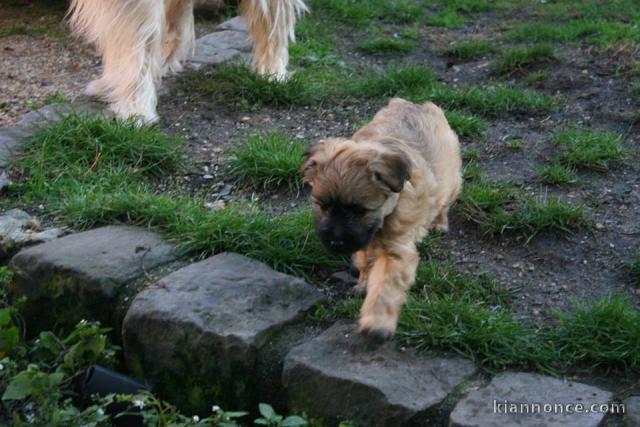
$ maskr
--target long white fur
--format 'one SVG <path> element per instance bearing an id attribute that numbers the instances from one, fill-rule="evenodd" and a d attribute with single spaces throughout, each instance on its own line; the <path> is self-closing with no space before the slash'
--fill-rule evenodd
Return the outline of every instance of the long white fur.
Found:
<path id="1" fill-rule="evenodd" d="M 120 118 L 137 117 L 142 122 L 153 122 L 157 120 L 157 90 L 164 74 L 181 71 L 181 63 L 193 50 L 195 43 L 193 0 L 72 0 L 69 12 L 70 24 L 73 31 L 95 45 L 102 56 L 103 76 L 87 85 L 86 93 L 100 97 L 110 103 L 110 107 Z M 302 0 L 243 0 L 242 7 L 253 42 L 253 55 L 252 66 L 258 73 L 280 79 L 285 79 L 288 61 L 288 43 L 294 39 L 295 22 L 299 15 L 308 10 Z"/>

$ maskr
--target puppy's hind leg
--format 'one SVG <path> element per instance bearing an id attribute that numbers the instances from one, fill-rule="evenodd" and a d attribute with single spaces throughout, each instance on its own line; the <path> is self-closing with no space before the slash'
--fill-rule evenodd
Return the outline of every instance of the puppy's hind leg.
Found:
<path id="1" fill-rule="evenodd" d="M 295 26 L 296 20 L 302 13 L 307 11 L 307 7 L 302 0 L 243 0 L 242 7 L 253 43 L 252 66 L 259 74 L 282 80 L 286 78 L 287 67 L 289 58 L 288 53 L 288 43 L 295 40 Z"/>
<path id="2" fill-rule="evenodd" d="M 182 70 L 182 61 L 186 59 L 193 52 L 195 44 L 195 29 L 193 9 L 193 0 L 172 0 L 166 12 L 166 32 L 163 38 L 162 56 L 164 61 L 163 74 L 172 73 L 176 73 Z"/>
<path id="3" fill-rule="evenodd" d="M 89 41 L 95 43 L 102 55 L 103 63 L 103 75 L 88 86 L 87 92 L 95 95 L 99 95 L 111 104 L 111 109 L 121 118 L 136 116 L 145 122 L 152 122 L 157 119 L 156 108 L 156 86 L 159 82 L 161 70 L 161 40 L 164 23 L 164 3 L 151 0 L 124 1 L 120 0 L 105 1 L 101 0 L 72 0 L 70 12 L 70 23 L 75 33 L 84 35 Z"/>
<path id="4" fill-rule="evenodd" d="M 415 273 L 420 259 L 414 245 L 412 249 L 404 252 L 401 257 L 387 253 L 382 253 L 375 262 L 371 271 L 367 288 L 367 296 L 361 308 L 359 323 L 359 329 L 361 333 L 383 339 L 390 338 L 396 330 L 399 315 L 406 300 L 408 291 L 415 279 Z"/>

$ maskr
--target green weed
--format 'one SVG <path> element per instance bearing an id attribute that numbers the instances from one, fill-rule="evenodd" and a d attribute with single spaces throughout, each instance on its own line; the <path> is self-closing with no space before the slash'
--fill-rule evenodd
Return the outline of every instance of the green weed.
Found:
<path id="1" fill-rule="evenodd" d="M 514 47 L 503 52 L 490 64 L 490 70 L 493 74 L 500 75 L 509 75 L 535 64 L 539 64 L 551 61 L 555 58 L 554 50 L 552 46 L 548 44 L 537 44 L 526 47 Z"/>
<path id="2" fill-rule="evenodd" d="M 299 173 L 305 148 L 308 144 L 301 141 L 293 142 L 285 135 L 279 132 L 270 132 L 272 133 L 251 136 L 233 147 L 224 161 L 229 175 L 235 179 L 239 185 L 258 190 L 266 190 L 284 186 L 294 191 L 300 189 Z"/>

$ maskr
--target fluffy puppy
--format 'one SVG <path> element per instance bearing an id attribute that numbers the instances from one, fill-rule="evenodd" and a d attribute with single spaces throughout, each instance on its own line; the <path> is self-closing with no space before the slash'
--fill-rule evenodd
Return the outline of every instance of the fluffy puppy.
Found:
<path id="1" fill-rule="evenodd" d="M 431 103 L 417 105 L 395 97 L 387 106 L 377 113 L 372 121 L 354 134 L 351 139 L 329 139 L 310 148 L 302 167 L 303 180 L 311 185 L 311 197 L 319 237 L 329 251 L 351 254 L 360 274 L 357 289 L 366 290 L 366 298 L 361 308 L 359 326 L 361 332 L 388 339 L 395 332 L 399 314 L 406 300 L 407 293 L 414 281 L 419 258 L 416 245 L 432 228 L 448 231 L 448 211 L 460 192 L 462 184 L 460 150 L 457 135 L 450 127 L 441 109 Z"/>
<path id="2" fill-rule="evenodd" d="M 156 122 L 157 89 L 164 74 L 181 70 L 181 62 L 194 50 L 195 38 L 193 8 L 194 0 L 71 0 L 69 12 L 71 26 L 74 31 L 96 45 L 102 56 L 103 70 L 102 76 L 88 85 L 85 93 L 101 98 L 110 103 L 111 109 L 121 118 L 136 116 L 145 122 Z M 253 43 L 253 55 L 252 66 L 258 73 L 280 79 L 285 78 L 288 61 L 288 43 L 294 39 L 294 28 L 297 17 L 307 9 L 303 0 L 243 0 L 241 5 Z"/>

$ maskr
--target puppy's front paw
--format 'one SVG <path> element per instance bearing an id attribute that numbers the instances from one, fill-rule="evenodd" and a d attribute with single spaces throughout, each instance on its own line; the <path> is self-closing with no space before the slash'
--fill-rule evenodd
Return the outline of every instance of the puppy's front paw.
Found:
<path id="1" fill-rule="evenodd" d="M 358 331 L 362 334 L 376 341 L 384 341 L 392 338 L 396 328 L 396 321 L 389 316 L 364 316 L 359 319 L 358 326 Z"/>

